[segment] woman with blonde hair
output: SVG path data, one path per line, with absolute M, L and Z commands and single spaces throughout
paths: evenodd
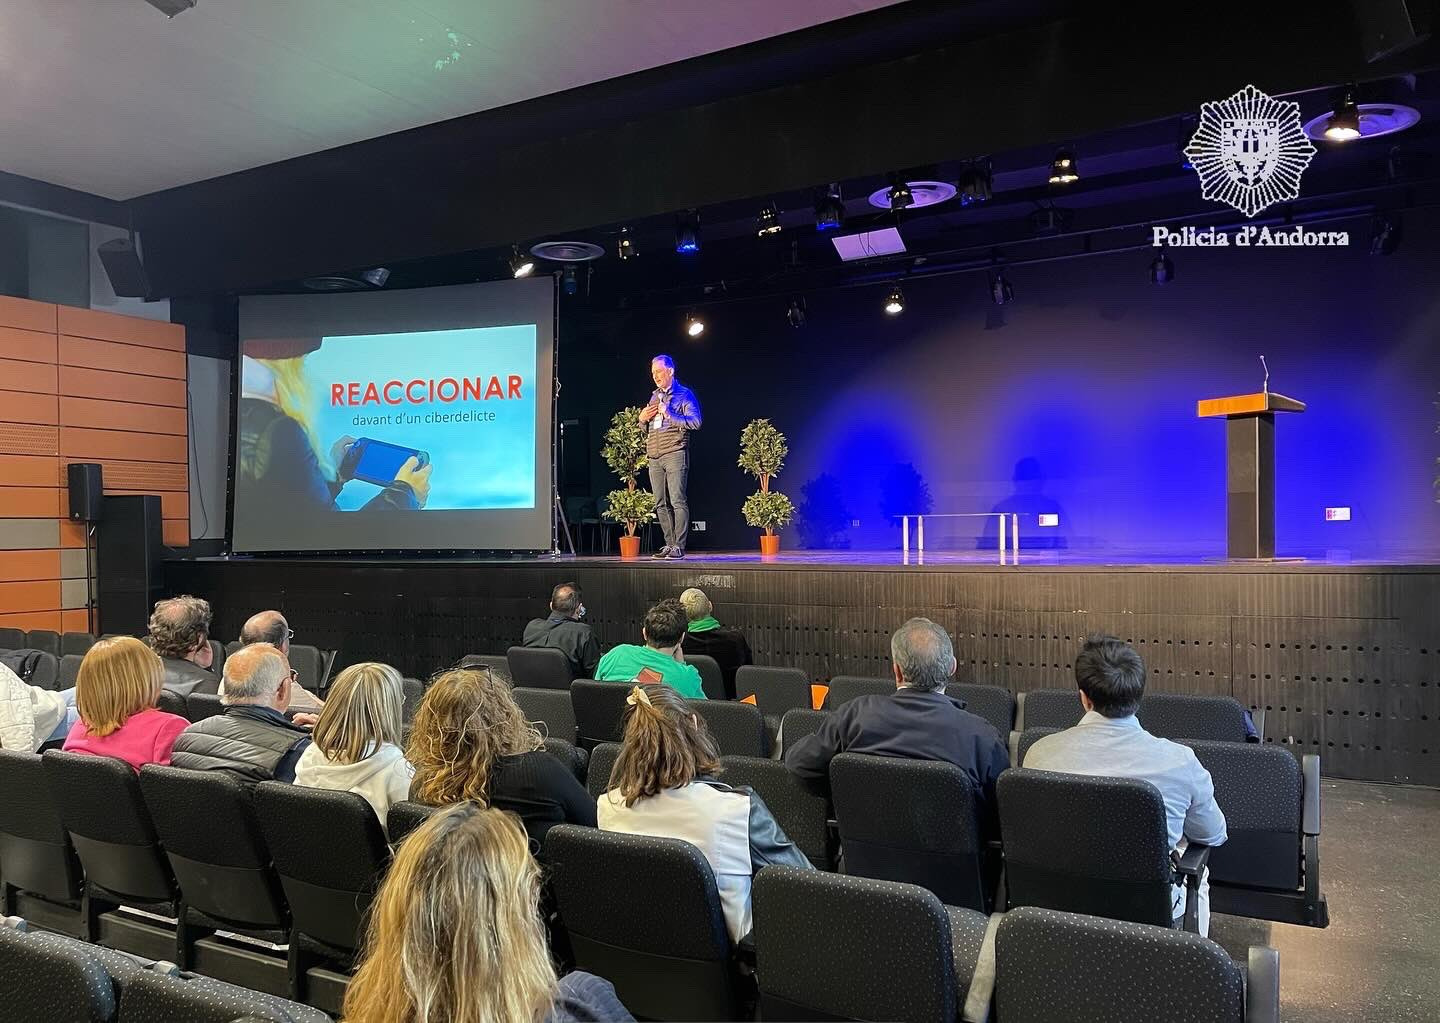
M 558 979 L 545 942 L 545 931 L 539 911 L 540 877 L 525 834 L 512 815 L 464 801 L 432 816 L 402 843 L 373 904 L 364 952 L 344 999 L 343 1023 L 549 1023 L 629 1021 L 633 1018 L 620 1003 L 610 982 L 579 972 Z
M 626 702 L 622 748 L 612 770 L 609 790 L 598 799 L 598 825 L 601 830 L 682 839 L 697 847 L 711 865 L 730 937 L 737 942 L 752 930 L 751 885 L 754 874 L 771 863 L 811 869 L 810 862 L 785 835 L 758 794 L 747 787 L 731 787 L 713 779 L 721 768 L 717 747 L 705 724 L 674 689 L 664 683 L 634 685 Z
M 390 665 L 365 661 L 342 670 L 335 680 L 312 733 L 312 741 L 296 763 L 295 785 L 353 792 L 367 799 L 384 829 L 391 803 L 406 800 L 414 771 L 400 748 L 403 698 L 402 675 Z
M 146 763 L 170 764 L 172 748 L 178 736 L 190 723 L 183 717 L 159 710 L 154 706 L 164 683 L 164 667 L 160 657 L 139 639 L 124 636 L 98 640 L 85 655 L 77 676 L 76 705 L 79 716 L 62 745 L 65 751 L 112 757 L 126 762 L 137 771 Z
M 436 677 L 427 691 L 413 721 L 406 756 L 416 770 L 409 798 L 435 807 L 467 800 L 517 813 L 538 850 L 550 826 L 562 822 L 595 827 L 595 803 L 572 773 L 545 749 L 542 735 L 525 717 L 506 682 L 495 677 L 487 667 L 449 669 Z

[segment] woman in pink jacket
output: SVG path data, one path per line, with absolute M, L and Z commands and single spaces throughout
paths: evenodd
M 85 655 L 77 677 L 76 704 L 81 719 L 74 724 L 62 748 L 67 751 L 112 757 L 126 762 L 137 771 L 146 763 L 170 764 L 172 745 L 189 723 L 185 718 L 156 709 L 155 704 L 163 685 L 164 669 L 161 659 L 141 641 L 130 636 L 99 640 Z

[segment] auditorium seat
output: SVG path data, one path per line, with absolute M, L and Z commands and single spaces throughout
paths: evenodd
M 1172 859 L 1164 802 L 1154 784 L 1134 779 L 1083 776 L 1011 767 L 999 777 L 997 792 L 1009 906 L 1034 906 L 1166 926 L 1172 924 L 1172 893 L 1182 881 L 1186 890 L 1184 925 L 1190 932 L 1198 929 L 1198 885 L 1210 847 L 1192 843 L 1178 863 Z
M 769 865 L 756 876 L 752 896 L 756 966 L 761 1015 L 766 1020 L 894 1020 L 909 1023 L 949 1023 L 958 1019 L 976 971 L 987 924 L 986 915 L 971 910 L 945 907 L 933 893 L 919 886 Z M 978 995 L 982 1005 L 988 1003 L 988 983 L 982 978 Z
M 488 667 L 500 677 L 510 679 L 508 657 L 503 654 L 468 654 L 460 660 L 481 663 Z
M 544 747 L 547 752 L 558 760 L 583 784 L 586 778 L 589 758 L 585 751 L 561 739 L 547 736 L 544 740 Z
M 764 719 L 757 707 L 739 702 L 706 699 L 686 701 L 703 722 L 722 754 L 752 757 L 766 757 L 769 751 L 769 739 Z
M 390 806 L 387 817 L 387 827 L 390 843 L 396 846 L 413 831 L 424 823 L 437 808 L 424 804 L 408 800 L 394 803 Z
M 208 642 L 212 652 L 212 662 L 209 669 L 217 675 L 223 675 L 223 666 L 227 655 L 225 646 L 215 639 L 209 639 Z
M 0 628 L 0 650 L 12 650 L 27 649 L 26 634 L 24 630 L 13 628 Z
M 234 655 L 244 645 L 241 641 L 236 640 L 225 644 L 224 648 L 225 654 L 227 658 Z
M 425 692 L 424 683 L 416 678 L 402 678 L 402 725 L 404 733 L 408 737 L 409 727 L 413 721 L 423 700 Z
M 1026 755 L 1035 742 L 1046 736 L 1055 734 L 1062 730 L 1057 728 L 1033 727 L 1020 733 L 1012 754 L 1012 766 L 1019 767 L 1023 766 Z
M 777 721 L 789 710 L 797 708 L 812 708 L 811 684 L 807 675 L 799 669 L 746 665 L 739 668 L 736 675 L 736 694 L 740 699 L 753 695 L 762 714 Z
M 541 689 L 568 690 L 574 677 L 570 662 L 563 652 L 556 648 L 512 646 L 508 649 L 506 657 L 509 675 L 514 685 Z
M 1002 740 L 1006 740 L 1014 725 L 1016 709 L 1016 700 L 1014 694 L 1004 687 L 977 684 L 953 683 L 947 687 L 947 694 L 963 701 L 968 711 L 984 719 L 995 727 Z
M 576 968 L 611 980 L 621 1001 L 637 1018 L 664 1020 L 739 1020 L 747 992 L 745 982 L 737 970 L 711 866 L 697 848 L 681 840 L 607 832 L 570 825 L 557 825 L 549 830 L 543 847 L 556 903 L 571 944 Z
M 18 911 L 18 894 L 25 893 L 78 911 L 83 891 L 83 877 L 79 861 L 50 791 L 41 756 L 24 752 L 0 750 L 0 875 L 3 879 L 3 916 L 14 916 Z
M 586 783 L 588 792 L 597 799 L 609 790 L 612 770 L 621 748 L 620 743 L 606 742 L 597 745 L 589 751 Z
M 1231 696 L 1169 693 L 1147 693 L 1142 699 L 1137 716 L 1142 727 L 1153 735 L 1174 740 L 1206 740 L 1245 743 L 1247 736 L 1244 706 Z
M 192 692 L 185 697 L 186 703 L 186 717 L 193 723 L 198 722 L 223 713 L 224 706 L 219 695 Z
M 1064 729 L 1078 724 L 1085 711 L 1079 700 L 1078 689 L 1073 687 L 1064 689 L 1044 689 L 1028 691 L 1020 694 L 1015 728 L 1022 731 L 1034 728 Z
M 573 744 L 576 740 L 576 724 L 574 708 L 569 690 L 562 691 L 521 687 L 517 686 L 512 691 L 516 702 L 528 721 L 544 724 L 543 733 Z
M 321 694 L 328 683 L 328 666 L 325 652 L 312 645 L 291 643 L 288 660 L 291 667 L 297 670 L 299 684 L 313 694 Z
M 86 888 L 86 934 L 97 934 L 97 916 L 111 904 L 139 906 L 177 919 L 175 938 L 176 962 L 188 967 L 192 943 L 187 922 L 179 907 L 180 893 L 141 792 L 137 776 L 127 763 L 109 757 L 51 751 L 42 756 L 48 786 L 84 869 Z
M 181 911 L 195 930 L 221 928 L 245 933 L 284 945 L 291 920 L 282 887 L 257 821 L 251 788 L 224 772 L 186 770 L 153 764 L 142 767 L 139 785 L 181 894 Z M 292 997 L 298 996 L 293 958 L 289 975 Z M 298 946 L 291 943 L 292 956 Z
M 780 733 L 780 739 L 783 750 L 787 751 L 802 738 L 815 733 L 829 717 L 828 711 L 801 708 L 788 711 L 783 715 Z
M 1210 851 L 1211 911 L 1323 928 L 1328 925 L 1328 905 L 1320 885 L 1319 837 L 1321 825 L 1320 759 L 1311 753 L 1298 762 L 1290 751 L 1280 747 L 1221 742 L 1187 741 L 1213 779 L 1216 801 L 1226 818 L 1228 841 Z
M 289 1000 L 195 974 L 174 972 L 167 963 L 156 963 L 153 968 L 141 971 L 123 987 L 120 1002 L 120 1023 L 255 1023 L 329 1023 L 330 1017 L 318 1009 Z
M 310 1002 L 307 979 L 310 963 L 326 958 L 350 970 L 363 937 L 364 919 L 389 862 L 389 848 L 372 806 L 355 793 L 302 787 L 268 780 L 255 787 L 256 814 L 291 911 L 293 943 L 299 946 L 290 960 L 295 964 L 297 998 Z
M 93 634 L 86 632 L 66 632 L 61 636 L 60 647 L 61 657 L 73 654 L 83 656 L 96 643 L 96 638 Z
M 818 869 L 831 870 L 835 861 L 830 824 L 829 798 L 815 792 L 788 770 L 783 763 L 771 759 L 742 756 L 723 756 L 719 780 L 731 786 L 747 786 L 755 791 L 764 802 L 784 832 Z
M 42 650 L 54 656 L 58 659 L 61 654 L 60 645 L 60 634 L 52 630 L 29 630 L 26 634 L 26 641 L 25 645 L 32 649 Z
M 84 658 L 83 654 L 68 653 L 61 656 L 58 663 L 56 689 L 62 691 L 66 689 L 75 687 L 78 677 L 79 670 Z
M 25 681 L 29 684 L 40 688 L 53 691 L 58 689 L 59 659 L 56 655 L 43 651 L 38 652 L 34 669 Z
M 44 1020 L 110 1023 L 119 1019 L 122 984 L 127 986 L 144 970 L 140 963 L 123 954 L 70 938 L 33 929 L 23 920 L 12 917 L 0 924 L 0 974 L 5 980 L 0 1018 L 16 1021 Z
M 1247 964 L 1236 962 L 1220 946 L 1198 935 L 1149 925 L 1028 907 L 1006 912 L 996 931 L 995 1023 L 1052 1023 L 1059 1018 L 1069 1023 L 1149 1023 L 1161 1019 L 1205 1020 L 1209 1023 L 1279 1023 L 1279 954 L 1272 948 L 1250 947 Z
M 831 760 L 829 778 L 846 873 L 919 885 L 933 891 L 945 904 L 989 912 L 999 865 L 983 843 L 978 799 L 966 772 L 949 763 L 843 753 Z
M 826 710 L 834 710 L 856 698 L 869 695 L 888 695 L 895 692 L 896 686 L 893 678 L 875 678 L 841 675 L 830 679 L 829 690 L 823 705 Z
M 164 712 L 188 718 L 188 696 L 171 689 L 162 688 L 156 699 L 155 707 Z
M 631 687 L 625 683 L 576 680 L 569 686 L 577 729 L 577 744 L 587 750 L 602 742 L 619 742 L 622 737 L 622 719 Z
M 726 685 L 722 669 L 714 658 L 708 655 L 686 653 L 685 661 L 696 668 L 701 677 L 702 689 L 708 699 L 714 701 L 733 700 L 735 696 Z

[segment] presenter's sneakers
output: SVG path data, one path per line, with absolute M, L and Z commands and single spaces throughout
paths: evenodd
M 681 560 L 685 557 L 685 553 L 683 549 L 677 546 L 667 547 L 665 557 L 668 560 Z
M 668 545 L 664 545 L 652 555 L 652 560 L 664 560 L 670 558 L 670 553 L 674 548 Z

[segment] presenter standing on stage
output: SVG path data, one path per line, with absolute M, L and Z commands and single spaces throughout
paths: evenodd
M 686 492 L 689 462 L 689 433 L 701 427 L 701 409 L 693 392 L 676 380 L 673 360 L 667 355 L 658 355 L 651 360 L 652 377 L 656 387 L 647 406 L 641 411 L 640 422 L 647 427 L 646 441 L 649 478 L 665 545 L 652 556 L 656 559 L 678 560 L 684 557 L 690 519 Z

